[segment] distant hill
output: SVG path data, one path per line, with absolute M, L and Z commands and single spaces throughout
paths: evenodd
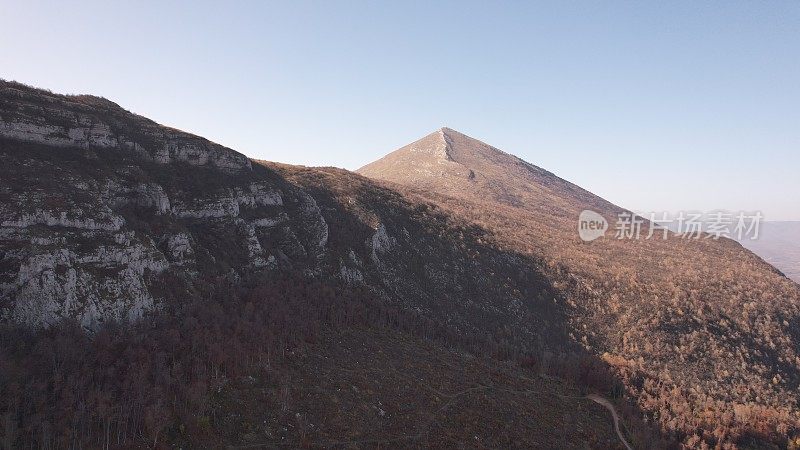
M 740 241 L 742 245 L 755 253 L 774 266 L 796 282 L 800 284 L 800 222 L 794 221 L 785 221 L 783 222 L 764 222 L 761 226 L 758 239 L 744 239 Z

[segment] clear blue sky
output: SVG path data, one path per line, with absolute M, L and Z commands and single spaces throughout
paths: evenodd
M 331 165 L 353 169 L 442 126 L 454 128 L 537 164 L 616 203 L 635 210 L 762 210 L 770 220 L 800 220 L 800 2 L 473 2 L 133 2 L 4 2 L 0 3 L 0 76 L 64 93 L 92 93 L 106 97 L 141 115 L 209 138 L 257 158 L 309 165 Z

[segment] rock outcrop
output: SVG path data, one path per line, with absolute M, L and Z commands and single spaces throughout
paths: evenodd
M 143 160 L 164 164 L 180 162 L 201 166 L 209 165 L 230 173 L 251 169 L 251 163 L 245 156 L 232 150 L 193 135 L 169 128 L 128 112 L 108 100 L 91 96 L 66 96 L 52 94 L 15 83 L 1 82 L 0 91 L 0 136 L 11 139 L 57 147 L 76 147 L 88 149 L 112 149 L 135 155 Z
M 90 330 L 100 327 L 104 322 L 135 319 L 154 309 L 164 300 L 159 280 L 167 274 L 185 280 L 186 286 L 231 270 L 239 277 L 254 271 L 277 270 L 279 259 L 288 265 L 303 263 L 298 258 L 323 255 L 328 229 L 313 198 L 262 167 L 255 168 L 244 155 L 192 135 L 171 129 L 130 113 L 111 102 L 96 97 L 58 95 L 13 83 L 0 82 L 0 152 L 3 163 L 0 171 L 0 319 L 42 328 L 64 319 L 74 319 Z

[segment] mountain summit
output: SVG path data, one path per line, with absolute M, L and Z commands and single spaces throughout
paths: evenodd
M 475 180 L 476 174 L 471 167 L 486 168 L 488 164 L 494 164 L 511 162 L 516 158 L 480 141 L 448 128 L 442 128 L 414 142 L 399 149 L 376 161 L 361 168 L 357 171 L 376 178 L 414 180 L 429 183 L 431 177 L 442 177 L 454 182 L 458 180 Z
M 505 205 L 535 209 L 537 205 L 547 205 L 547 213 L 571 217 L 584 208 L 590 207 L 603 211 L 616 212 L 619 208 L 548 171 L 458 131 L 444 127 L 361 168 L 357 172 L 368 177 L 437 192 L 456 197 L 472 197 L 489 198 Z

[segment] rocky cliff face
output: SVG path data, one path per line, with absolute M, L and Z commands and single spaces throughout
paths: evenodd
M 198 166 L 212 166 L 231 173 L 252 168 L 250 162 L 244 155 L 193 135 L 159 125 L 147 119 L 127 112 L 114 103 L 102 98 L 90 96 L 65 96 L 52 94 L 14 83 L 3 82 L 0 88 L 2 107 L 0 114 L 0 137 L 58 147 L 119 150 L 145 161 L 163 164 L 182 162 Z
M 317 255 L 327 238 L 327 226 L 312 198 L 262 168 L 253 168 L 249 160 L 239 153 L 188 134 L 160 126 L 99 98 L 58 96 L 9 82 L 0 84 L 0 200 L 0 307 L 3 320 L 43 327 L 65 318 L 76 319 L 87 328 L 96 328 L 106 321 L 134 319 L 159 306 L 157 287 L 165 275 L 176 276 L 188 286 L 208 276 L 240 276 L 252 270 L 270 270 L 296 259 Z
M 49 146 L 5 138 L 0 143 L 4 164 L 0 168 L 0 269 L 0 291 L 4 319 L 40 327 L 65 318 L 75 318 L 88 328 L 95 328 L 105 321 L 137 318 L 158 305 L 151 289 L 166 272 L 178 276 L 188 284 L 205 276 L 239 276 L 250 270 L 273 268 L 290 256 L 316 254 L 326 239 L 327 226 L 311 198 L 286 183 L 244 164 L 237 175 L 226 175 L 228 168 L 210 167 L 196 168 L 185 161 L 166 166 L 112 149 Z M 183 176 L 193 180 L 193 186 L 174 182 Z M 202 177 L 218 177 L 222 179 L 208 184 Z

